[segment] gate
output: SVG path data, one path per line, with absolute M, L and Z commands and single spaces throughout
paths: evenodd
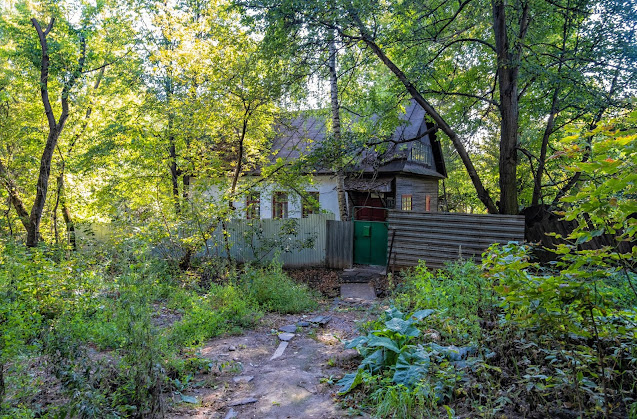
M 354 212 L 355 216 L 354 225 L 354 264 L 377 265 L 385 266 L 387 262 L 388 224 L 385 220 L 386 216 L 380 217 L 378 216 L 381 211 L 385 215 L 387 210 L 383 208 L 357 207 Z M 376 221 L 380 219 L 384 221 Z

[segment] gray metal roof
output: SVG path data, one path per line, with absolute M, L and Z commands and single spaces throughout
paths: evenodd
M 381 172 L 388 173 L 406 173 L 429 177 L 442 178 L 446 177 L 446 172 L 439 143 L 435 134 L 425 136 L 417 141 L 431 145 L 433 155 L 431 167 L 408 159 L 411 143 L 404 141 L 417 137 L 426 131 L 428 127 L 425 119 L 426 111 L 412 100 L 401 118 L 405 123 L 397 127 L 391 138 L 387 151 L 380 155 L 372 149 L 358 150 L 357 162 L 351 170 L 354 172 L 365 173 Z M 273 161 L 279 158 L 294 160 L 309 153 L 325 141 L 329 122 L 308 112 L 299 114 L 292 118 L 279 123 L 275 129 L 277 133 L 272 142 Z M 331 173 L 330 169 L 318 167 L 308 168 L 308 172 L 321 173 Z M 344 126 L 343 131 L 349 130 L 349 126 Z

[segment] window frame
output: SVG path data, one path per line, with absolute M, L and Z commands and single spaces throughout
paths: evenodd
M 308 218 L 309 215 L 318 213 L 320 209 L 320 191 L 307 191 L 308 197 L 302 197 L 302 218 Z M 316 203 L 310 202 L 309 199 L 315 200 Z
M 289 195 L 287 192 L 277 191 L 272 194 L 272 219 L 287 219 L 289 216 Z M 279 199 L 283 197 L 285 199 Z
M 409 194 L 405 194 L 401 195 L 401 211 L 413 211 L 413 195 Z M 406 208 L 407 206 L 408 203 L 408 208 Z
M 416 141 L 418 142 L 413 143 L 410 152 L 410 160 L 417 162 L 422 163 L 427 166 L 431 166 L 431 144 L 426 144 L 420 141 Z
M 250 192 L 246 197 L 246 219 L 250 220 L 251 219 L 260 219 L 261 217 L 260 213 L 261 205 L 260 199 L 262 194 L 259 192 Z

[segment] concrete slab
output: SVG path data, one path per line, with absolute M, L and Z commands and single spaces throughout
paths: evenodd
M 294 333 L 287 333 L 283 332 L 285 333 L 279 333 L 278 336 L 281 341 L 285 341 L 285 342 L 289 341 L 296 336 L 295 335 Z
M 347 269 L 342 272 L 340 276 L 342 281 L 346 283 L 362 283 L 371 281 L 376 279 L 386 274 L 384 266 L 368 265 L 358 265 L 352 269 Z
M 291 324 L 293 325 L 286 325 L 279 328 L 280 331 L 288 333 L 295 333 L 296 331 L 296 327 L 298 326 Z
M 271 360 L 277 359 L 283 355 L 283 353 L 287 347 L 288 346 L 288 342 L 284 341 L 281 341 L 278 347 L 275 352 L 270 359 Z
M 310 323 L 314 324 L 318 324 L 319 326 L 323 326 L 327 324 L 332 318 L 332 316 L 323 316 L 319 315 L 309 320 Z
M 370 283 L 343 283 L 340 288 L 341 294 L 341 298 L 354 298 L 366 300 L 372 300 L 376 299 L 376 294 L 374 286 Z

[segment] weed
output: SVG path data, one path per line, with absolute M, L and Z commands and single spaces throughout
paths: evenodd
M 308 311 L 317 307 L 316 297 L 307 286 L 295 282 L 282 271 L 281 263 L 273 262 L 269 267 L 261 269 L 251 267 L 247 267 L 245 273 L 241 278 L 241 284 L 246 293 L 259 304 L 259 306 L 268 311 L 272 311 L 282 313 L 298 313 Z

